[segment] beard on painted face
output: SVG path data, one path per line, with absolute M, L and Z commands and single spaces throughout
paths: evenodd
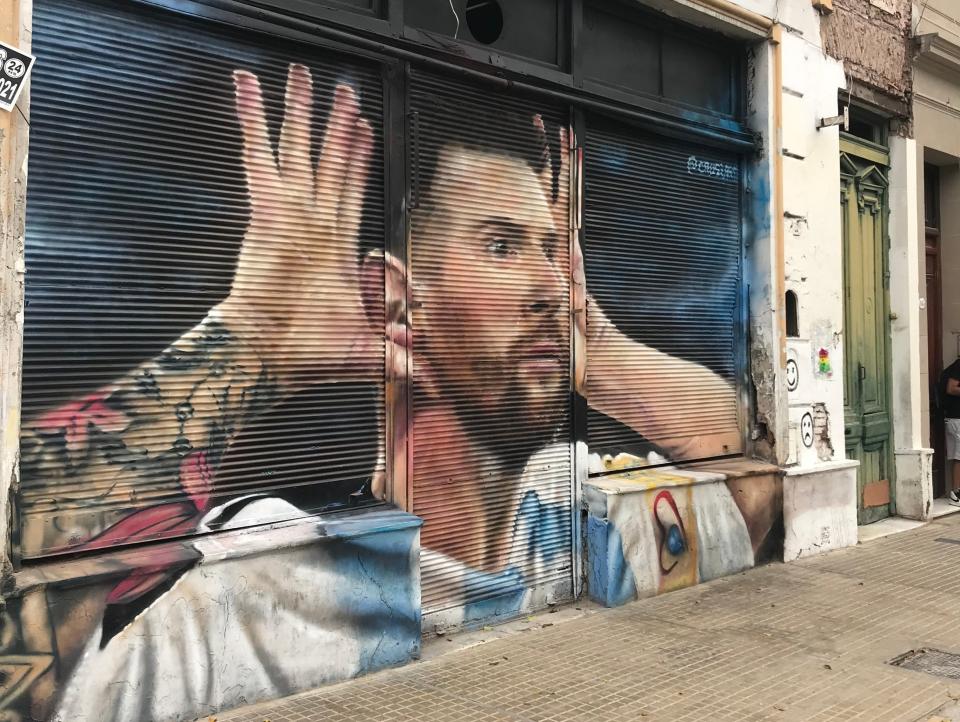
M 522 159 L 460 148 L 442 154 L 430 191 L 430 212 L 414 223 L 414 324 L 422 357 L 430 367 L 437 401 L 451 404 L 465 425 L 480 433 L 491 424 L 508 424 L 520 434 L 542 439 L 551 435 L 564 409 L 568 347 L 561 310 L 567 290 L 555 251 L 560 245 L 552 211 L 540 179 Z M 418 248 L 424 261 L 417 263 Z

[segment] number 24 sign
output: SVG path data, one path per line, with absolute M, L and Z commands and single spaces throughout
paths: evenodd
M 33 56 L 10 46 L 0 43 L 0 109 L 8 111 L 12 110 L 27 78 L 34 62 Z

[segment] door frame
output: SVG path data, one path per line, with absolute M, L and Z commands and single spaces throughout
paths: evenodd
M 939 167 L 925 162 L 923 175 L 924 183 L 924 238 L 925 282 L 928 360 L 927 364 L 929 407 L 929 442 L 934 451 L 932 468 L 933 498 L 940 498 L 946 494 L 946 482 L 944 425 L 942 412 L 935 403 L 941 374 L 944 367 L 942 305 L 940 190 Z M 932 290 L 929 279 L 934 280 Z
M 840 156 L 850 156 L 872 164 L 884 180 L 882 195 L 883 210 L 880 215 L 881 231 L 883 247 L 880 254 L 883 266 L 881 276 L 882 280 L 880 298 L 876 299 L 880 306 L 879 312 L 883 321 L 883 352 L 884 402 L 890 416 L 890 427 L 885 455 L 889 498 L 886 515 L 873 517 L 865 514 L 865 510 L 885 506 L 863 507 L 863 493 L 862 468 L 857 469 L 858 480 L 857 499 L 858 524 L 871 523 L 892 515 L 896 504 L 895 432 L 892 420 L 893 409 L 892 388 L 892 349 L 890 283 L 890 254 L 889 215 L 890 211 L 889 196 L 889 179 L 890 159 L 889 150 L 883 145 L 841 132 L 840 139 Z M 849 371 L 850 357 L 844 357 L 844 384 L 850 384 L 851 375 Z M 844 298 L 848 284 L 847 261 L 847 252 L 844 248 Z M 841 176 L 853 177 L 841 168 Z M 843 316 L 846 324 L 846 308 Z M 845 327 L 844 332 L 846 338 L 847 331 Z

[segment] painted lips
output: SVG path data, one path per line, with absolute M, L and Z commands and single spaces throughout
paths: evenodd
M 561 350 L 559 345 L 551 342 L 543 342 L 532 345 L 521 358 L 521 363 L 524 368 L 539 371 L 547 372 L 556 371 L 561 368 Z

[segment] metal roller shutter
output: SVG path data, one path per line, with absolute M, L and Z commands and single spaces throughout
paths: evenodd
M 589 121 L 584 154 L 585 197 L 584 201 L 585 267 L 588 289 L 595 300 L 588 312 L 588 431 L 591 454 L 606 458 L 601 468 L 592 456 L 592 472 L 639 466 L 659 460 L 651 451 L 675 461 L 740 453 L 744 449 L 738 419 L 737 364 L 741 263 L 740 163 L 736 155 L 640 133 L 634 128 L 596 121 Z
M 374 333 L 358 351 L 356 319 L 343 317 L 331 297 L 356 274 L 364 250 L 384 248 L 381 67 L 262 35 L 241 32 L 137 4 L 80 0 L 36 0 L 32 46 L 39 59 L 33 79 L 26 255 L 27 277 L 22 427 L 21 542 L 24 557 L 189 534 L 203 513 L 232 498 L 257 492 L 284 499 L 301 512 L 341 508 L 369 498 L 370 475 L 383 471 L 383 333 Z M 352 85 L 373 136 L 365 194 L 361 173 L 338 175 L 344 189 L 334 227 L 329 195 L 313 183 L 337 83 Z M 267 116 L 260 152 L 250 152 L 249 174 L 260 179 L 261 236 L 253 238 L 254 203 L 249 200 L 233 76 L 238 69 L 258 76 Z M 223 309 L 212 328 L 209 312 L 231 292 L 242 246 L 245 296 L 258 315 Z M 313 102 L 300 74 L 296 115 L 284 101 L 290 63 L 304 64 L 312 72 Z M 330 153 L 356 148 L 360 124 L 346 98 L 343 107 L 354 125 L 327 145 Z M 383 286 L 367 288 L 365 313 L 374 328 L 383 319 Z M 290 155 L 276 158 L 284 117 L 292 118 Z M 345 378 L 330 369 L 338 360 L 366 371 Z M 258 338 L 239 352 L 234 341 Z
M 411 83 L 413 194 L 411 225 L 414 355 L 413 511 L 423 518 L 422 596 L 425 613 L 482 602 L 510 592 L 553 584 L 570 594 L 572 571 L 569 286 L 569 164 L 560 164 L 560 128 L 568 126 L 561 109 L 416 72 Z M 535 112 L 544 120 L 542 132 L 533 125 Z

